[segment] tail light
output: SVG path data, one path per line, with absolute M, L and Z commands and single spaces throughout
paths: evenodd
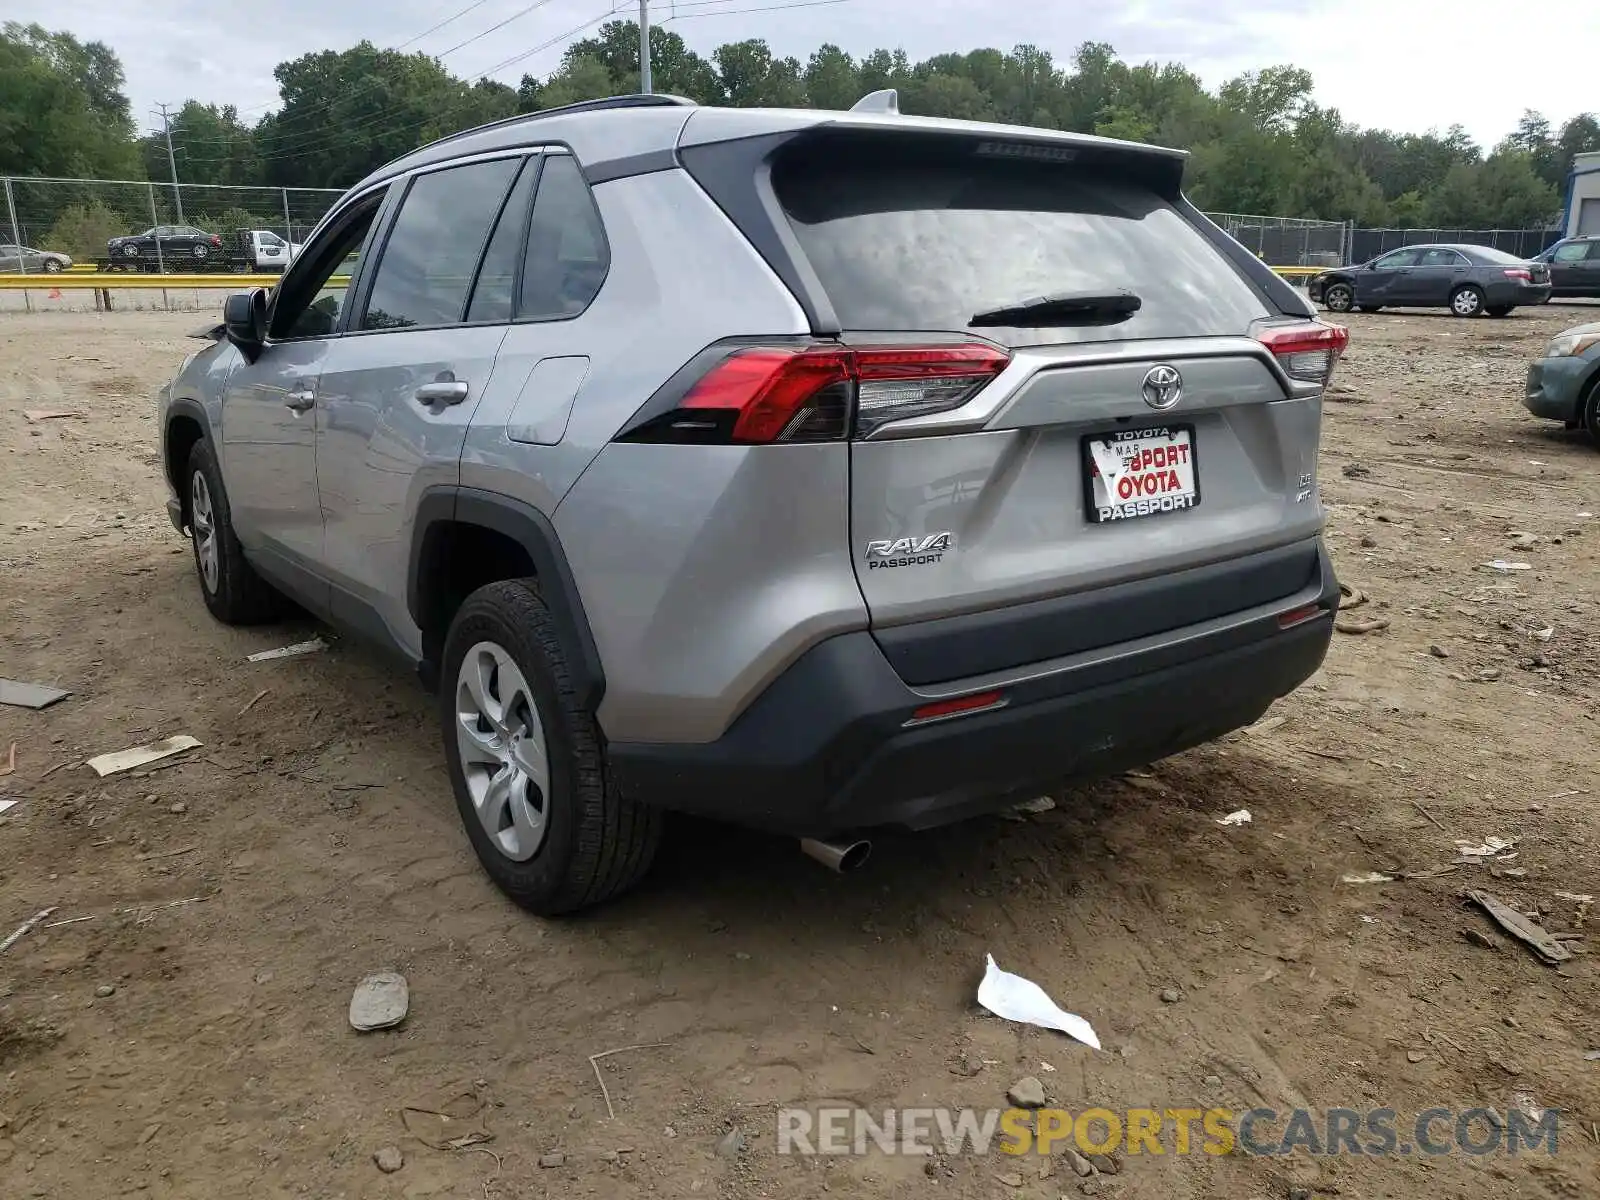
M 1336 361 L 1348 346 L 1349 334 L 1347 327 L 1314 321 L 1300 323 L 1257 327 L 1253 335 L 1271 351 L 1287 375 L 1294 380 L 1326 385 L 1331 378 Z
M 1532 272 L 1526 268 L 1504 268 L 1503 275 L 1507 278 L 1520 281 L 1526 283 L 1531 283 L 1533 278 Z
M 209 239 L 211 245 L 217 247 L 221 247 L 222 241 L 219 235 L 212 235 Z
M 888 422 L 958 408 L 1005 368 L 1010 355 L 991 345 L 974 343 L 953 345 L 861 347 L 818 345 L 715 347 L 683 371 L 641 410 L 622 440 L 758 444 L 822 442 L 865 436 Z

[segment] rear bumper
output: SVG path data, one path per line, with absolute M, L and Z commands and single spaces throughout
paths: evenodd
M 1536 417 L 1573 424 L 1580 418 L 1579 403 L 1591 378 L 1600 372 L 1600 362 L 1590 361 L 1580 355 L 1536 360 L 1528 369 L 1523 405 Z
M 869 632 L 840 635 L 814 646 L 768 687 L 719 740 L 703 744 L 611 743 L 611 772 L 626 795 L 648 803 L 796 836 L 825 836 L 878 826 L 928 827 L 987 812 L 1070 781 L 1105 776 L 1162 758 L 1246 725 L 1315 672 L 1326 654 L 1339 592 L 1327 554 L 1319 548 L 1315 576 L 1303 589 L 1278 601 L 1154 636 L 1042 663 L 1002 685 L 989 676 L 952 688 L 912 690 L 900 679 Z M 942 696 L 993 689 L 1004 692 L 1005 706 L 908 727 L 913 710 Z M 1284 630 L 1279 616 L 1315 604 L 1317 615 Z
M 1527 284 L 1508 279 L 1501 281 L 1491 281 L 1485 289 L 1486 307 L 1517 306 L 1531 306 L 1546 303 L 1551 295 L 1551 284 Z

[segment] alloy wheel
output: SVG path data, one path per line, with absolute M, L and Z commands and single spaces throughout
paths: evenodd
M 519 863 L 533 858 L 545 840 L 548 825 L 550 774 L 548 749 L 535 698 L 522 671 L 504 648 L 492 641 L 477 642 L 463 658 L 456 680 L 456 732 L 464 781 L 479 822 L 500 853 Z

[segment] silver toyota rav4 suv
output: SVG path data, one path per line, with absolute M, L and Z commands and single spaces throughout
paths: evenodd
M 275 288 L 229 298 L 222 323 L 163 393 L 160 421 L 172 523 L 191 537 L 203 601 L 228 624 L 269 619 L 284 598 L 392 650 L 438 692 L 444 751 L 467 836 L 493 881 L 530 910 L 559 914 L 604 900 L 640 878 L 657 848 L 665 810 L 692 812 L 805 839 L 814 855 L 848 867 L 875 826 L 927 827 L 1007 806 L 1069 779 L 1100 776 L 1166 756 L 1249 723 L 1319 668 L 1337 604 L 1316 480 L 1321 398 L 1346 337 L 1181 195 L 1181 152 L 1053 131 L 901 116 L 882 93 L 849 112 L 713 109 L 665 96 L 617 98 L 516 118 L 445 138 L 375 172 L 334 205 Z

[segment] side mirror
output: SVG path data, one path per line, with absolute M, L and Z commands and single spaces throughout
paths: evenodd
M 224 301 L 223 322 L 227 338 L 249 362 L 254 362 L 259 355 L 265 339 L 266 321 L 266 291 L 258 288 L 246 293 L 231 295 Z

